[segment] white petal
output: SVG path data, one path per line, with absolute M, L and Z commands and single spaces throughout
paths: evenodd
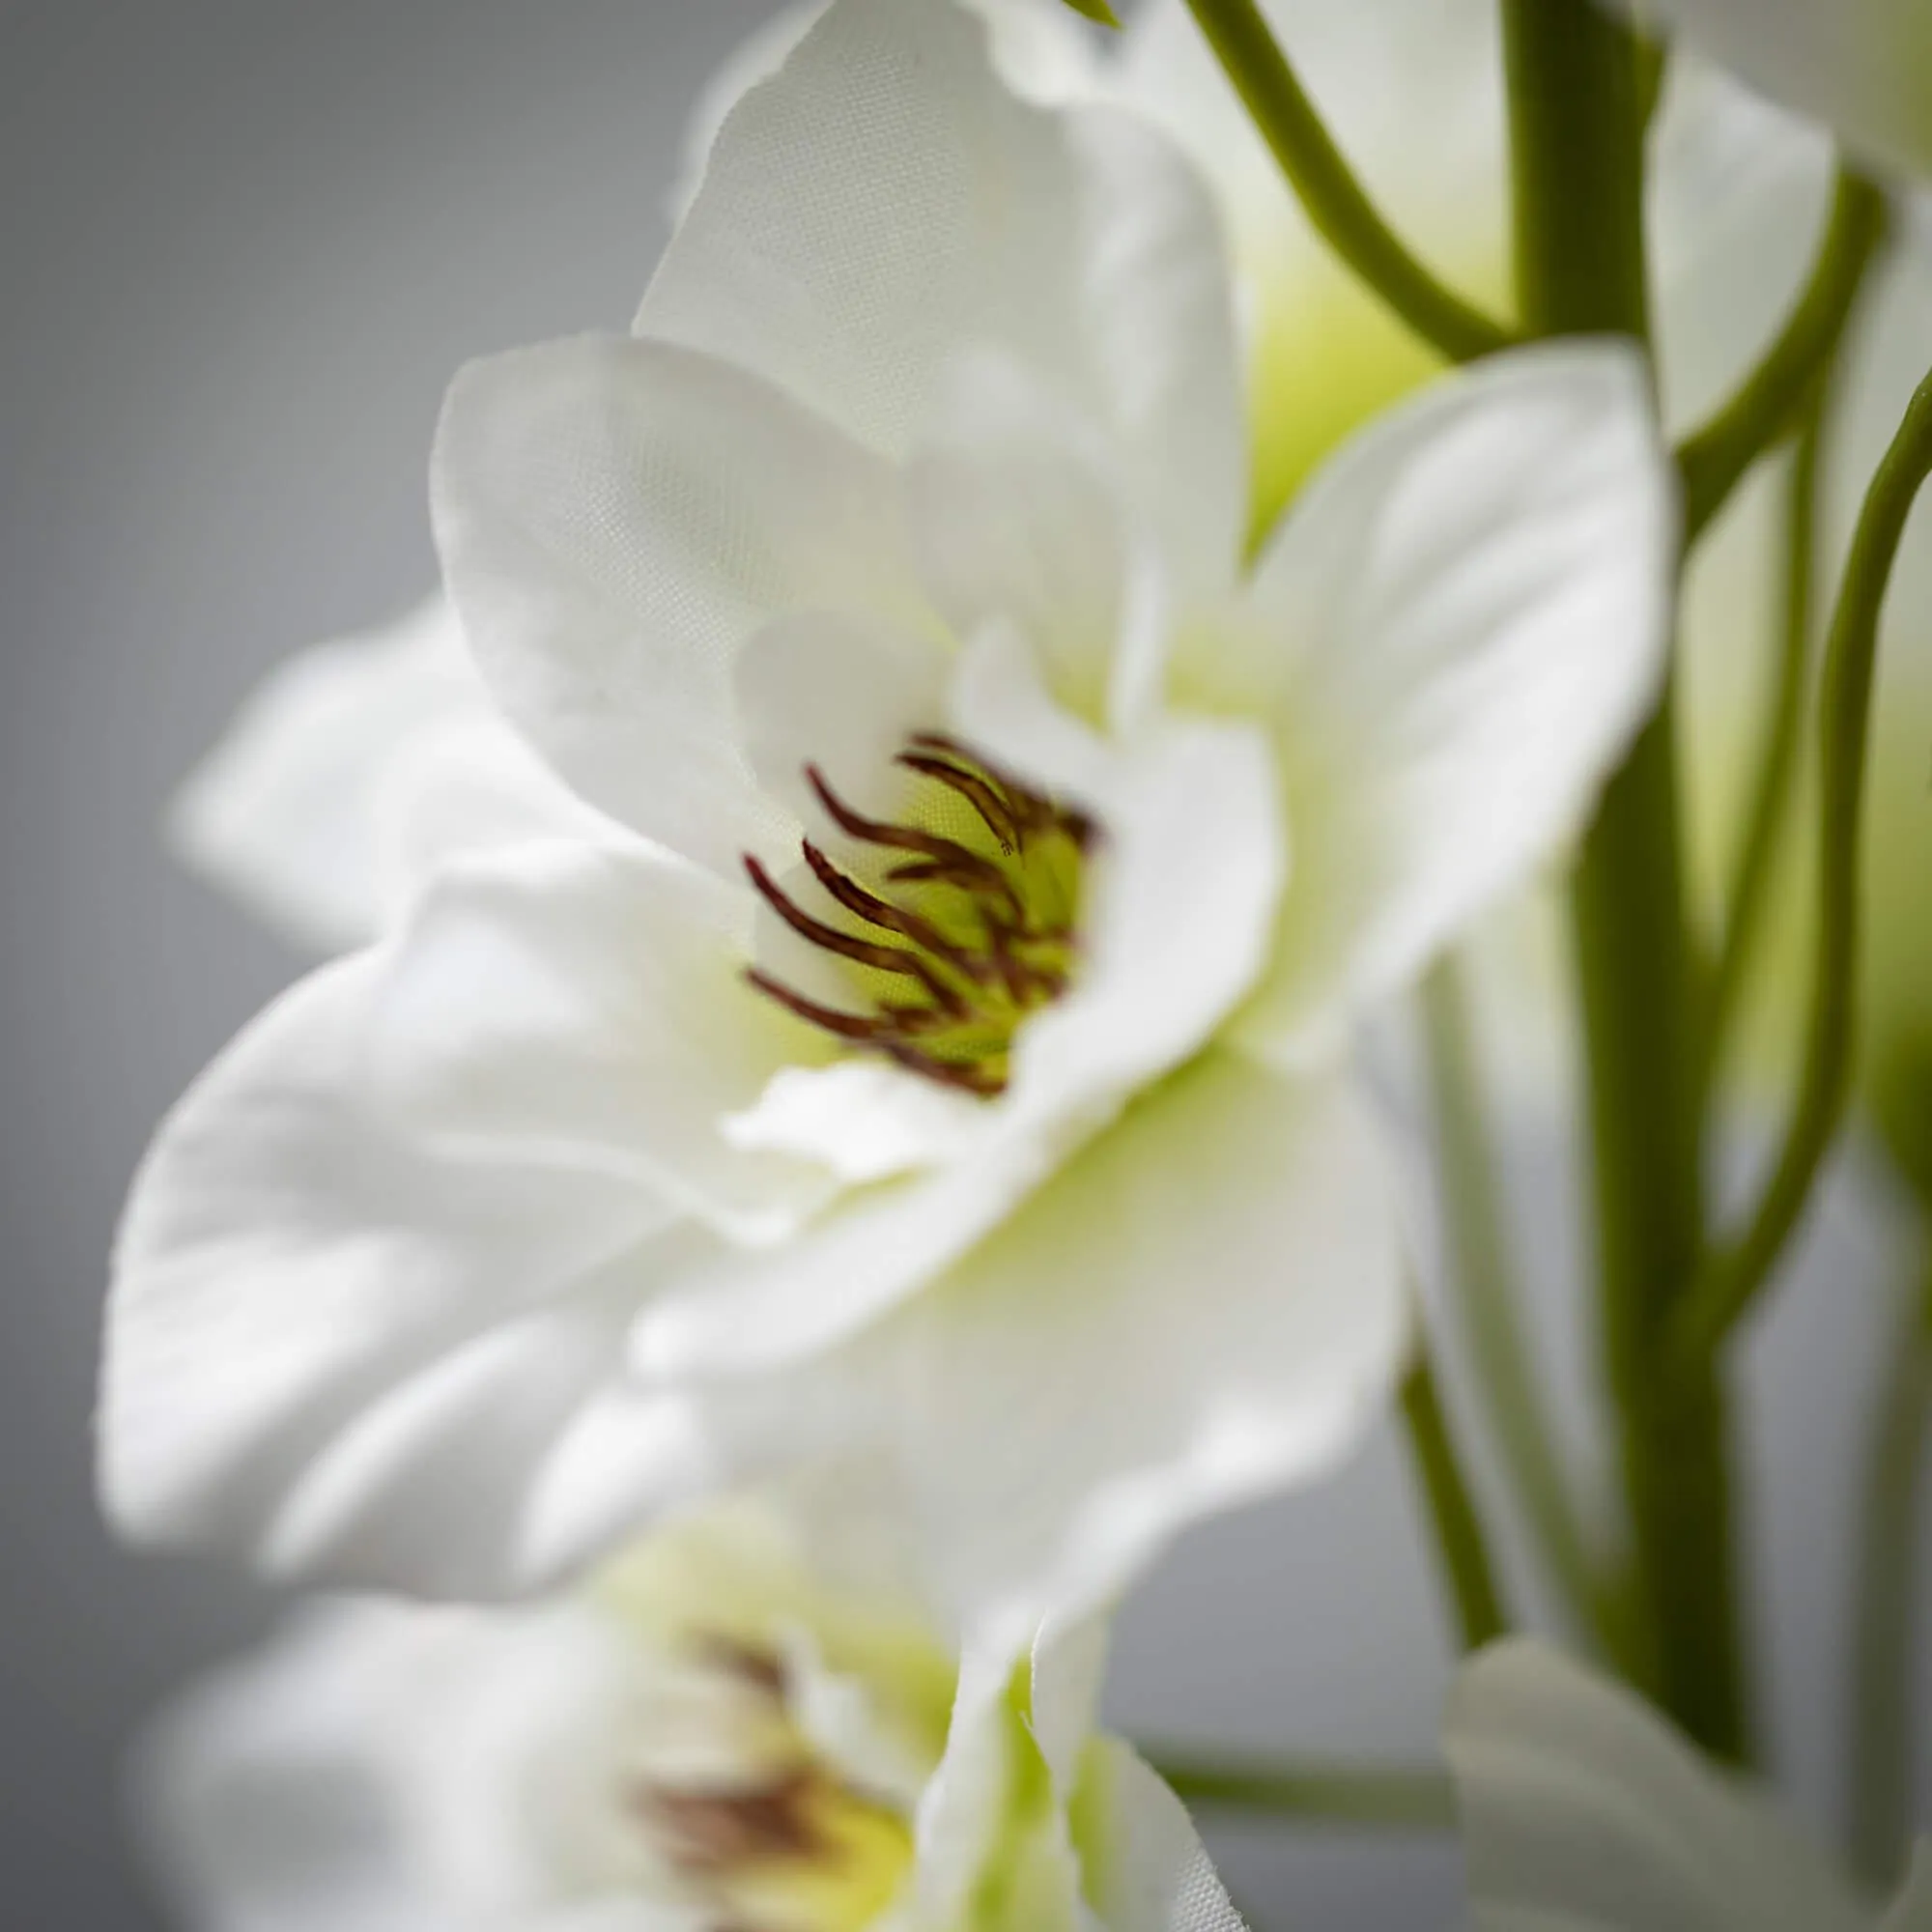
M 637 1828 L 622 1810 L 621 1768 L 613 1749 L 634 1686 L 634 1655 L 598 1617 L 574 1605 L 509 1617 L 371 1603 L 302 1611 L 259 1652 L 214 1673 L 179 1701 L 142 1746 L 136 1790 L 159 1868 L 189 1923 L 213 1932 L 467 1932 L 481 1925 L 578 1932 L 696 1932 L 692 1922 L 639 1896 L 578 1900 L 622 1864 Z
M 1831 196 L 1833 156 L 1830 140 L 1686 51 L 1674 57 L 1651 133 L 1648 215 L 1660 342 L 1656 358 L 1668 426 L 1681 434 L 1698 423 L 1731 394 L 1782 326 L 1812 266 Z
M 1331 1045 L 1350 1018 L 1410 978 L 1471 919 L 1555 856 L 1579 830 L 1602 781 L 1655 701 L 1664 663 L 1675 526 L 1674 478 L 1656 430 L 1641 361 L 1622 345 L 1595 344 L 1515 352 L 1441 384 L 1358 439 L 1305 492 L 1261 567 L 1244 614 L 1207 636 L 1181 676 L 1183 692 L 1271 718 L 1296 849 L 1271 977 L 1245 1025 L 1265 1051 L 1296 1058 Z
M 1107 1932 L 1246 1932 L 1245 1923 L 1230 1901 L 1182 1804 L 1154 1772 L 1123 1742 L 1109 1737 L 1098 1742 L 1090 1773 L 1104 1794 L 1099 1807 L 1103 1843 L 1087 1850 L 1087 1893 Z
M 478 661 L 502 703 L 586 798 L 641 832 L 723 873 L 736 876 L 741 853 L 787 837 L 786 815 L 759 793 L 738 743 L 730 676 L 737 649 L 775 615 L 796 610 L 846 610 L 917 628 L 927 622 L 902 540 L 896 480 L 887 466 L 764 384 L 707 356 L 660 345 L 583 338 L 472 364 L 453 385 L 439 437 L 433 474 L 438 538 L 448 582 Z
M 733 685 L 742 745 L 752 769 L 767 793 L 799 815 L 784 847 L 763 853 L 769 863 L 795 864 L 801 827 L 823 845 L 834 845 L 827 815 L 805 775 L 809 766 L 818 767 L 843 798 L 864 813 L 895 819 L 917 781 L 894 763 L 913 735 L 943 723 L 944 692 L 953 653 L 946 643 L 842 614 L 806 612 L 774 620 L 744 646 L 733 666 Z
M 639 333 L 701 349 L 762 374 L 889 456 L 909 452 L 961 354 L 1005 351 L 1080 411 L 1119 452 L 1127 488 L 1167 540 L 1209 575 L 1231 570 L 1242 524 L 1241 422 L 1224 264 L 1212 213 L 1197 182 L 1148 128 L 1099 109 L 1049 116 L 1021 102 L 994 72 L 982 25 L 950 0 L 838 0 L 774 79 L 745 97 L 724 124 L 702 186 L 641 307 Z
M 1460 1675 L 1445 1726 L 1445 1747 L 1457 1784 L 1476 1932 L 1861 1932 L 1872 1920 L 1827 1865 L 1769 1804 L 1706 1763 L 1639 1699 L 1533 1642 L 1514 1641 L 1488 1650 Z
M 183 788 L 170 815 L 170 841 L 187 864 L 304 946 L 331 952 L 365 943 L 380 931 L 387 909 L 383 889 L 381 801 L 395 761 L 426 731 L 487 712 L 487 698 L 469 668 L 453 616 L 439 598 L 388 630 L 313 647 L 280 666 L 244 703 L 223 737 Z
M 1353 1093 L 1286 1080 L 1235 1056 L 1211 1054 L 1148 1094 L 948 1277 L 820 1366 L 761 1389 L 747 1424 L 797 1439 L 856 1437 L 885 1451 L 905 1471 L 908 1515 L 954 1613 L 1018 1657 L 1043 1621 L 1077 1618 L 1103 1605 L 1180 1524 L 1272 1489 L 1313 1478 L 1348 1451 L 1379 1411 L 1400 1367 L 1407 1337 L 1397 1206 L 1378 1129 Z
M 612 1336 L 657 1280 L 647 1244 L 668 1238 L 668 1209 L 632 1179 L 438 1159 L 375 1111 L 354 1076 L 381 959 L 363 954 L 324 971 L 274 1006 L 219 1059 L 164 1123 L 135 1183 L 118 1242 L 99 1417 L 103 1506 L 126 1532 L 148 1541 L 212 1541 L 283 1567 L 314 1562 L 366 1580 L 485 1594 L 526 1585 L 521 1502 L 542 1477 L 545 1453 L 620 1362 Z M 623 1474 L 637 1494 L 684 1479 L 680 1467 L 632 1463 Z
M 1007 622 L 1019 631 L 1046 668 L 1047 681 L 1059 702 L 1094 723 L 1108 718 L 1114 650 L 1123 623 L 1128 544 L 1127 510 L 1107 469 L 1108 450 L 1056 406 L 1055 396 L 1012 366 L 981 359 L 963 370 L 942 424 L 923 444 L 908 475 L 914 537 L 928 590 L 957 635 L 970 639 L 990 623 Z
M 1653 30 L 1662 25 L 1681 31 L 1687 42 L 1730 68 L 1772 98 L 1829 126 L 1859 153 L 1875 164 L 1923 175 L 1932 169 L 1932 25 L 1918 0 L 1607 0 Z
M 1054 0 L 963 0 L 992 30 L 995 61 L 1008 84 L 1027 99 L 1046 102 L 1077 98 L 1093 91 L 1098 81 L 1087 42 Z M 673 221 L 683 218 L 700 187 L 713 145 L 731 109 L 753 86 L 774 76 L 827 8 L 830 0 L 804 0 L 751 34 L 725 61 L 702 92 L 687 126 L 679 178 L 668 201 Z
M 429 894 L 392 951 L 370 1012 L 369 1068 L 386 1101 L 441 1149 L 508 1165 L 609 1174 L 742 1238 L 775 1239 L 825 1197 L 824 1178 L 792 1162 L 742 1151 L 722 1129 L 724 1117 L 749 1107 L 781 1066 L 822 1057 L 818 1038 L 744 982 L 752 924 L 752 895 L 672 859 L 566 844 L 527 845 L 451 869 Z

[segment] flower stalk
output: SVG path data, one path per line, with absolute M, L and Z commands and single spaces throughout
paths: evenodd
M 1454 362 L 1467 361 L 1504 350 L 1513 339 L 1510 331 L 1443 284 L 1410 250 L 1377 209 L 1332 138 L 1256 0 L 1187 0 L 1191 12 L 1265 142 L 1299 198 L 1312 223 L 1354 272 L 1418 335 Z
M 1680 1379 L 1690 1384 L 1705 1376 L 1723 1340 L 1765 1288 L 1805 1208 L 1849 1098 L 1853 1067 L 1861 932 L 1860 881 L 1866 766 L 1880 616 L 1908 517 L 1932 468 L 1932 376 L 1919 386 L 1867 492 L 1845 568 L 1825 657 L 1819 714 L 1819 815 L 1813 980 L 1799 1090 L 1778 1156 L 1745 1231 L 1712 1257 L 1675 1320 L 1674 1361 Z
M 1537 1552 L 1574 1623 L 1606 1655 L 1619 1659 L 1628 1651 L 1628 1634 L 1600 1575 L 1540 1387 L 1526 1330 L 1525 1300 L 1492 1135 L 1465 970 L 1453 956 L 1440 962 L 1422 986 L 1421 1007 L 1450 1254 L 1447 1285 L 1509 1481 L 1529 1524 Z
M 1401 1407 L 1410 1448 L 1422 1485 L 1455 1610 L 1462 1648 L 1470 1654 L 1506 1634 L 1509 1628 L 1481 1520 L 1448 1424 L 1427 1347 L 1420 1348 L 1402 1387 Z
M 1932 1434 L 1932 1267 L 1926 1267 L 1915 1292 L 1902 1299 L 1897 1329 L 1887 1350 L 1870 1447 L 1862 1512 L 1852 1668 L 1849 1835 L 1855 1867 L 1877 1889 L 1897 1884 L 1910 1840 L 1914 1732 L 1912 1668 L 1922 1563 L 1918 1528 L 1928 1434 Z
M 1319 1826 L 1393 1833 L 1429 1833 L 1451 1830 L 1455 1821 L 1453 1795 L 1445 1775 L 1426 1768 L 1387 1769 L 1318 1762 L 1291 1763 L 1201 1755 L 1185 1747 L 1147 1747 L 1146 1754 L 1167 1783 L 1189 1805 L 1231 1812 L 1266 1814 Z
M 1573 883 L 1573 914 L 1589 1079 L 1603 1328 L 1609 1380 L 1619 1412 L 1623 1467 L 1634 1538 L 1636 1593 L 1656 1695 L 1694 1739 L 1721 1757 L 1742 1757 L 1747 1733 L 1732 1565 L 1726 1404 L 1715 1363 L 1692 1385 L 1655 1374 L 1660 1341 L 1700 1252 L 1702 1197 L 1696 1097 L 1695 979 L 1687 919 L 1673 706 L 1669 690 L 1606 788 Z M 1642 71 L 1636 40 L 1586 0 L 1506 0 L 1504 17 L 1519 300 L 1525 327 L 1539 336 L 1608 331 L 1649 339 L 1649 298 L 1643 227 Z

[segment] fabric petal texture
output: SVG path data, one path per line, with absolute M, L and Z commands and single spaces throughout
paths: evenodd
M 1346 445 L 1301 496 L 1262 562 L 1245 611 L 1198 640 L 1178 675 L 1208 701 L 1273 718 L 1296 866 L 1269 983 L 1258 998 L 1246 1034 L 1265 1050 L 1293 1057 L 1331 1043 L 1334 1030 L 1413 975 L 1452 932 L 1529 878 L 1581 830 L 1602 780 L 1655 704 L 1665 662 L 1677 506 L 1637 355 L 1606 343 L 1519 351 L 1434 386 Z
M 1867 161 L 1920 177 L 1932 170 L 1932 23 L 1915 0 L 1605 0 L 1653 30 L 1661 23 L 1770 97 L 1828 126 Z
M 1770 1803 L 1704 1761 L 1637 1697 L 1529 1640 L 1513 1640 L 1484 1652 L 1459 1676 L 1445 1726 L 1445 1748 L 1455 1776 L 1476 1932 L 1869 1932 L 1874 1915 Z

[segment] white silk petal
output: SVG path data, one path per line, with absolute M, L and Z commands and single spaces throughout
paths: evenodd
M 1242 427 L 1226 271 L 1212 210 L 1199 183 L 1160 138 L 1137 119 L 1093 108 L 1049 115 L 1018 99 L 994 69 L 983 25 L 951 0 L 837 0 L 773 79 L 748 94 L 724 121 L 703 184 L 637 318 L 640 336 L 696 347 L 757 372 L 881 453 L 900 459 L 915 446 L 961 355 L 999 350 L 1063 396 L 1116 448 L 1130 494 L 1206 578 L 1232 571 L 1243 518 Z
M 1099 1867 L 1089 1879 L 1089 1894 L 1107 1932 L 1246 1932 L 1245 1922 L 1231 1902 L 1180 1801 L 1125 1742 L 1108 1737 L 1098 1742 L 1090 1775 L 1102 1781 L 1105 1851 L 1089 1861 Z
M 788 838 L 787 815 L 762 794 L 740 748 L 730 682 L 736 652 L 773 617 L 793 610 L 846 610 L 916 630 L 927 622 L 903 538 L 896 479 L 889 467 L 767 384 L 708 356 L 658 344 L 582 338 L 472 364 L 451 388 L 432 470 L 438 538 L 448 582 L 478 661 L 499 700 L 585 798 L 636 829 L 724 876 L 738 876 L 741 854 Z
M 1768 1802 L 1707 1763 L 1640 1699 L 1535 1642 L 1516 1640 L 1490 1649 L 1462 1670 L 1445 1722 L 1445 1747 L 1458 1789 L 1475 1932 L 1870 1932 L 1872 1915 Z
M 1605 0 L 1612 10 L 1634 16 L 1648 29 L 1673 28 L 1692 46 L 1733 70 L 1765 94 L 1835 131 L 1854 152 L 1883 168 L 1921 177 L 1932 172 L 1932 19 L 1918 0 Z
M 742 1390 L 730 1428 L 742 1457 L 858 1445 L 889 1459 L 906 1483 L 906 1512 L 932 1576 L 960 1623 L 1017 1660 L 1044 1619 L 1075 1619 L 1107 1604 L 1178 1527 L 1206 1514 L 1323 1473 L 1353 1446 L 1386 1402 L 1407 1347 L 1399 1205 L 1378 1126 L 1352 1091 L 1284 1078 L 1233 1055 L 1211 1054 L 1162 1085 L 1086 1149 L 952 1273 L 831 1356 Z
M 780 1067 L 822 1057 L 818 1037 L 744 982 L 752 927 L 752 894 L 672 859 L 574 845 L 528 845 L 451 869 L 431 891 L 390 952 L 369 1010 L 365 1066 L 386 1104 L 440 1150 L 519 1168 L 607 1174 L 740 1238 L 768 1240 L 791 1232 L 826 1196 L 826 1180 L 812 1169 L 740 1149 L 723 1130 L 726 1117 L 751 1105 Z
M 438 597 L 391 628 L 311 647 L 279 666 L 245 701 L 224 735 L 185 784 L 169 814 L 169 841 L 188 866 L 306 949 L 333 952 L 372 941 L 393 922 L 436 861 L 448 852 L 574 830 L 588 837 L 597 822 L 538 761 L 492 708 L 447 603 Z
M 1561 853 L 1657 697 L 1665 661 L 1676 522 L 1674 475 L 1657 432 L 1641 360 L 1624 346 L 1602 342 L 1514 352 L 1435 385 L 1349 444 L 1305 491 L 1260 566 L 1244 614 L 1200 639 L 1179 676 L 1202 701 L 1273 719 L 1295 859 L 1269 979 L 1242 1026 L 1257 1048 L 1293 1061 L 1333 1047 L 1350 1020 L 1413 976 L 1471 920 Z
M 242 1035 L 164 1122 L 131 1193 L 117 1247 L 99 1423 L 102 1506 L 124 1531 L 144 1542 L 218 1542 L 281 1570 L 320 1566 L 341 1578 L 482 1595 L 533 1587 L 523 1511 L 544 1483 L 547 1460 L 622 1362 L 613 1333 L 684 1255 L 671 1208 L 631 1178 L 440 1157 L 380 1110 L 355 1075 L 383 960 L 359 954 L 306 980 Z M 635 1459 L 620 1473 L 632 1500 L 683 1491 L 690 1440 L 662 1423 L 626 1439 Z M 592 1463 L 576 1480 L 614 1480 Z

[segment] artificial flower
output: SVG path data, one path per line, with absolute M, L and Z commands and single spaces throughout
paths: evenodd
M 1832 127 L 1850 146 L 1881 165 L 1922 174 L 1932 169 L 1932 19 L 1918 0 L 1605 0 L 1647 31 L 1671 30 L 1775 99 Z
M 1130 115 L 1024 103 L 994 73 L 981 25 L 948 0 L 841 0 L 731 113 L 630 340 L 579 339 L 480 363 L 455 385 L 435 461 L 439 541 L 461 623 L 498 700 L 580 795 L 643 843 L 528 842 L 446 867 L 397 935 L 298 986 L 215 1064 L 164 1127 L 134 1190 L 118 1257 L 101 1424 L 106 1506 L 133 1535 L 241 1546 L 270 1567 L 458 1593 L 532 1588 L 666 1509 L 753 1470 L 863 1449 L 897 1471 L 906 1521 L 960 1625 L 1018 1647 L 1042 1619 L 1098 1604 L 1182 1521 L 1328 1467 L 1379 1411 L 1407 1349 L 1401 1207 L 1378 1118 L 1346 1059 L 1352 1024 L 1568 840 L 1654 696 L 1662 665 L 1675 503 L 1638 357 L 1610 342 L 1524 351 L 1436 385 L 1335 456 L 1251 566 L 1236 332 L 1212 206 L 1177 153 Z
M 1444 1741 L 1457 1791 L 1475 1932 L 1923 1932 L 1932 1925 L 1932 1840 L 1921 1845 L 1908 1882 L 1887 1909 L 1868 1902 L 1764 1793 L 1706 1761 L 1636 1695 L 1530 1640 L 1494 1645 L 1463 1667 L 1452 1696 Z
M 882 1540 L 843 1504 L 824 1535 L 761 1503 L 738 1501 L 643 1543 L 562 1603 L 497 1612 L 368 1601 L 304 1608 L 262 1650 L 189 1690 L 149 1737 L 137 1761 L 136 1794 L 154 1866 L 185 1932 L 1240 1932 L 1179 1804 L 1125 1744 L 1092 1729 L 1100 1650 L 1094 1631 L 1064 1633 L 1016 1673 L 961 1665 Z

